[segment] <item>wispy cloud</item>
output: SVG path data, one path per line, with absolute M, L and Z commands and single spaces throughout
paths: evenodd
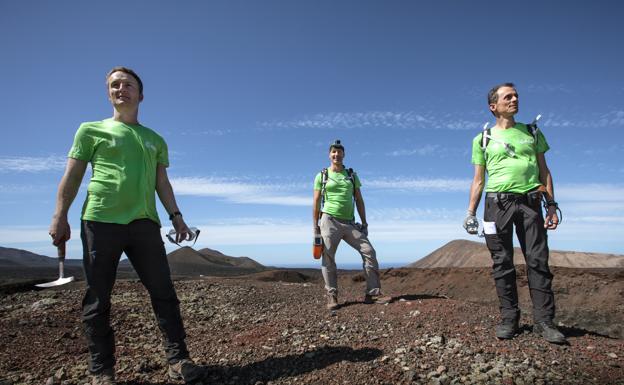
M 619 202 L 624 203 L 624 185 L 619 184 L 589 183 L 587 184 L 564 184 L 555 186 L 555 195 L 558 200 L 565 200 L 575 202 Z
M 23 172 L 34 173 L 50 171 L 56 171 L 63 170 L 66 164 L 66 157 L 60 156 L 53 155 L 46 157 L 29 157 L 25 156 L 19 157 L 0 157 L 0 172 Z
M 446 179 L 442 178 L 426 179 L 400 178 L 380 178 L 366 181 L 366 187 L 368 188 L 394 190 L 405 190 L 421 192 L 456 192 L 458 191 L 467 192 L 470 186 L 471 180 L 469 179 Z
M 227 129 L 199 129 L 197 130 L 188 130 L 180 131 L 179 133 L 180 135 L 189 136 L 224 136 L 229 134 L 233 132 L 233 130 Z
M 42 189 L 40 187 L 36 187 L 33 185 L 29 185 L 23 184 L 25 185 L 11 184 L 3 184 L 5 185 L 0 185 L 0 193 L 11 193 L 15 194 L 28 193 L 38 191 Z M 1 203 L 6 204 L 6 201 Z
M 171 182 L 177 195 L 209 196 L 220 198 L 228 202 L 247 204 L 265 204 L 295 206 L 307 206 L 311 205 L 311 194 L 303 195 L 292 193 L 307 187 L 303 184 L 289 183 L 284 184 L 272 183 L 249 183 L 243 180 L 236 178 L 198 177 L 187 177 L 185 178 L 173 178 Z
M 526 86 L 526 90 L 532 93 L 546 94 L 557 93 L 562 93 L 571 94 L 575 91 L 563 84 L 530 84 Z
M 571 127 L 582 128 L 620 128 L 624 127 L 624 110 L 616 110 L 589 114 L 585 114 L 577 116 L 573 114 L 568 114 L 564 115 L 555 113 L 545 115 L 542 121 L 540 121 L 540 126 L 545 127 L 556 127 L 567 128 Z
M 456 220 L 465 216 L 465 210 L 459 210 L 444 208 L 383 208 L 379 209 L 376 208 L 372 209 L 367 209 L 367 218 L 372 221 L 411 221 L 415 220 L 419 221 L 428 220 L 436 221 L 443 220 Z
M 179 177 L 171 179 L 176 195 L 199 196 L 214 197 L 231 203 L 242 204 L 254 204 L 292 206 L 308 206 L 312 205 L 311 188 L 310 183 L 288 182 L 279 182 L 258 178 L 198 177 Z M 365 181 L 366 188 L 372 190 L 390 191 L 431 192 L 467 192 L 470 185 L 470 179 L 446 179 L 442 178 L 428 179 L 418 179 L 398 177 L 393 178 L 370 179 Z
M 471 121 L 449 113 L 441 115 L 430 112 L 402 111 L 371 111 L 367 112 L 344 112 L 322 113 L 307 115 L 298 118 L 283 120 L 276 120 L 258 123 L 262 129 L 318 129 L 347 130 L 357 128 L 386 128 L 409 129 L 436 129 L 459 130 L 474 130 L 482 124 L 482 122 Z
M 439 145 L 434 145 L 428 144 L 419 148 L 411 149 L 406 149 L 396 150 L 386 153 L 386 155 L 397 157 L 402 156 L 410 156 L 414 155 L 423 156 L 428 156 L 434 154 L 439 154 L 445 150 Z

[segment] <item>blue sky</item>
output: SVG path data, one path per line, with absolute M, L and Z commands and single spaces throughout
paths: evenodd
M 473 170 L 470 160 L 471 141 L 486 121 L 493 121 L 486 104 L 486 93 L 493 84 L 515 81 L 520 95 L 519 121 L 528 121 L 542 113 L 541 127 L 551 147 L 546 157 L 554 177 L 556 195 L 565 215 L 562 227 L 549 235 L 551 249 L 624 253 L 624 103 L 622 3 L 615 1 L 534 1 L 514 2 L 458 1 L 289 1 L 154 2 L 0 1 L 0 68 L 3 78 L 0 165 L 0 245 L 54 256 L 46 231 L 54 208 L 55 193 L 73 137 L 79 123 L 111 117 L 104 76 L 111 67 L 122 64 L 138 71 L 146 86 L 140 112 L 141 123 L 158 131 L 168 142 L 171 162 L 169 174 L 186 222 L 203 230 L 197 247 L 209 247 L 234 256 L 248 256 L 268 265 L 311 265 L 312 220 L 311 215 L 312 182 L 316 173 L 328 164 L 327 144 L 339 137 L 346 146 L 346 164 L 356 170 L 362 181 L 372 241 L 384 266 L 410 263 L 455 238 L 473 239 L 462 228 Z M 69 214 L 74 236 L 68 245 L 68 256 L 80 258 L 79 219 L 87 178 Z M 359 262 L 357 253 L 344 244 L 338 251 L 338 265 Z M 164 232 L 170 228 L 161 206 Z

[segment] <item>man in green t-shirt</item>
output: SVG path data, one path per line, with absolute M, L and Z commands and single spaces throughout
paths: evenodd
M 518 333 L 520 314 L 516 281 L 516 271 L 513 262 L 513 231 L 514 227 L 525 257 L 530 295 L 533 303 L 534 331 L 541 334 L 549 343 L 566 343 L 564 335 L 554 326 L 555 305 L 552 287 L 552 275 L 548 265 L 549 251 L 547 241 L 547 230 L 556 230 L 559 220 L 556 212 L 557 204 L 554 200 L 553 180 L 544 155 L 549 148 L 544 136 L 538 130 L 536 135 L 524 124 L 516 122 L 514 118 L 519 108 L 517 91 L 511 82 L 492 87 L 488 95 L 489 109 L 496 118 L 496 125 L 490 130 L 474 137 L 472 148 L 472 159 L 475 169 L 467 215 L 463 225 L 469 233 L 476 234 L 476 228 L 472 224 L 476 223 L 475 215 L 485 184 L 486 193 L 484 215 L 484 230 L 486 243 L 493 259 L 493 275 L 500 304 L 501 321 L 496 328 L 496 336 L 501 339 L 511 339 Z M 547 212 L 544 220 L 540 204 L 543 193 L 547 202 Z M 485 179 L 486 170 L 488 177 L 486 186 Z
M 344 169 L 343 161 L 345 154 L 343 146 L 338 139 L 329 148 L 330 167 L 317 174 L 314 183 L 313 208 L 313 226 L 315 235 L 320 234 L 323 240 L 322 272 L 328 297 L 327 309 L 334 310 L 338 308 L 337 272 L 336 268 L 335 255 L 339 243 L 343 239 L 361 254 L 366 282 L 365 303 L 387 303 L 392 298 L 382 296 L 379 275 L 379 270 L 375 251 L 368 238 L 368 226 L 366 218 L 364 201 L 360 190 L 361 184 L 357 175 L 351 170 Z M 357 225 L 354 220 L 354 201 L 362 223 Z
M 158 134 L 138 122 L 139 103 L 143 100 L 143 84 L 136 72 L 124 67 L 114 67 L 107 76 L 108 97 L 113 107 L 113 117 L 102 121 L 83 123 L 78 130 L 68 157 L 67 167 L 58 188 L 55 211 L 50 228 L 53 244 L 62 248 L 70 236 L 70 228 L 67 217 L 68 211 L 77 193 L 88 164 L 92 164 L 92 176 L 87 189 L 87 197 L 82 209 L 81 236 L 83 247 L 83 263 L 87 288 L 82 304 L 82 318 L 85 328 L 89 352 L 89 369 L 92 375 L 92 384 L 115 384 L 115 346 L 113 330 L 110 325 L 111 294 L 121 253 L 125 253 L 150 295 L 153 309 L 160 329 L 163 335 L 170 377 L 190 381 L 201 378 L 203 370 L 191 361 L 185 342 L 185 333 L 180 313 L 179 303 L 171 278 L 155 203 L 155 191 L 170 216 L 179 243 L 192 235 L 178 208 L 166 170 L 169 164 L 166 143 Z

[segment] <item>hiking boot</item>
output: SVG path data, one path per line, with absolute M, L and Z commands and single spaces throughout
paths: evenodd
M 366 294 L 363 302 L 366 304 L 387 304 L 391 302 L 392 298 L 392 297 L 388 296 L 378 295 L 372 295 Z
M 502 320 L 496 327 L 496 337 L 500 339 L 512 339 L 519 331 L 519 325 L 517 320 Z
M 533 331 L 541 335 L 544 339 L 550 343 L 557 344 L 563 344 L 567 343 L 565 336 L 559 331 L 552 321 L 551 319 L 547 321 L 537 322 L 534 326 Z
M 336 310 L 339 306 L 336 294 L 328 294 L 328 301 L 326 306 L 328 310 Z
M 115 373 L 114 368 L 107 368 L 100 372 L 91 376 L 92 378 L 91 385 L 116 385 L 115 378 Z
M 181 360 L 176 363 L 169 365 L 168 376 L 173 380 L 183 381 L 186 383 L 191 383 L 198 380 L 202 379 L 205 373 L 204 368 L 195 364 L 192 360 L 187 358 Z

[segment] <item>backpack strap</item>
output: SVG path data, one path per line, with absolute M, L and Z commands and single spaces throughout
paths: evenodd
M 326 193 L 326 188 L 328 177 L 328 169 L 324 167 L 321 171 L 321 211 L 324 206 L 325 199 Z
M 491 137 L 491 128 L 488 127 L 489 123 L 490 122 L 486 122 L 483 128 L 481 142 L 481 148 L 483 153 L 484 159 L 487 163 L 487 159 L 486 150 L 488 145 Z
M 350 168 L 346 169 L 346 170 L 348 177 L 348 178 L 355 186 L 354 179 L 354 175 L 355 173 L 353 169 L 351 168 Z
M 535 148 L 537 149 L 538 140 L 539 136 L 539 128 L 537 124 L 538 120 L 541 118 L 541 114 L 538 114 L 536 118 L 534 119 L 532 123 L 526 125 L 527 129 L 534 139 Z

